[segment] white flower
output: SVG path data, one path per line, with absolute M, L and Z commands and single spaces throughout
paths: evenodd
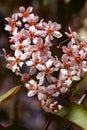
M 44 32 L 46 36 L 45 40 L 48 42 L 52 40 L 53 40 L 53 36 L 59 38 L 63 35 L 57 30 L 61 29 L 61 25 L 56 23 L 57 22 L 52 23 L 51 21 L 48 21 L 48 24 L 44 22 L 43 25 L 45 31 Z

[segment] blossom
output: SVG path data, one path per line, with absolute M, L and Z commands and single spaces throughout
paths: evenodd
M 48 81 L 49 79 L 50 81 L 50 77 L 51 75 L 50 74 L 54 72 L 52 71 L 55 71 L 54 67 L 52 67 L 53 63 L 53 60 L 52 59 L 48 59 L 45 64 L 46 65 L 40 64 L 39 65 L 38 63 L 37 68 L 40 72 L 38 73 L 36 78 L 39 79 L 39 83 L 40 85 L 43 84 L 43 83 L 45 79 L 45 75 Z
M 43 42 L 43 39 L 42 38 L 38 38 L 38 39 L 35 45 L 31 46 L 30 49 L 32 52 L 33 54 L 33 52 L 37 52 L 38 53 L 38 57 L 43 63 L 43 60 L 46 60 L 48 56 L 49 58 L 51 55 L 50 48 L 52 44 L 47 42 Z
M 56 37 L 56 38 L 60 38 L 62 35 L 59 30 L 61 29 L 61 25 L 57 23 L 50 20 L 48 22 L 44 22 L 44 19 L 39 20 L 39 16 L 35 15 L 34 15 L 32 7 L 28 7 L 26 10 L 23 6 L 21 6 L 18 13 L 13 14 L 11 18 L 9 17 L 8 17 L 4 19 L 8 22 L 5 28 L 10 34 L 10 47 L 12 51 L 12 53 L 11 54 L 7 54 L 5 50 L 6 49 L 3 49 L 5 60 L 6 58 L 7 63 L 6 67 L 14 72 L 15 72 L 15 74 L 20 76 L 22 81 L 24 85 L 28 90 L 28 96 L 30 97 L 36 95 L 41 104 L 43 109 L 48 112 L 58 112 L 56 111 L 62 109 L 64 105 L 60 101 L 59 103 L 59 98 L 67 92 L 71 86 L 74 81 L 80 81 L 83 75 L 87 74 L 87 39 L 86 35 L 81 41 L 78 40 L 77 33 L 72 31 L 70 27 L 69 28 L 69 33 L 67 32 L 64 33 L 70 38 L 67 40 L 65 40 L 67 43 L 66 47 L 64 44 L 61 48 L 62 54 L 61 58 L 58 54 L 53 54 L 52 48 L 54 44 L 52 40 Z M 55 48 L 60 49 L 60 46 Z M 60 45 L 62 45 L 61 42 Z
M 67 46 L 68 47 L 64 46 L 62 47 L 62 51 L 68 56 L 66 57 L 70 56 L 68 57 L 73 56 L 73 52 L 74 46 L 72 42 L 69 42 Z
M 57 111 L 62 109 L 64 107 L 62 105 L 58 105 L 60 104 L 56 101 L 53 102 L 53 103 L 49 105 L 49 108 L 51 112 L 57 112 Z
M 52 113 L 57 112 L 57 111 L 62 109 L 64 107 L 61 105 L 59 105 L 58 101 L 54 101 L 54 102 L 49 104 L 48 106 L 45 101 L 42 101 L 41 104 L 43 109 L 47 112 L 51 112 Z
M 56 23 L 56 22 L 53 23 L 50 21 L 47 23 L 44 22 L 43 24 L 44 30 L 44 32 L 46 36 L 45 40 L 48 41 L 49 41 L 53 40 L 53 36 L 59 38 L 63 35 L 57 30 L 60 30 L 61 29 L 61 25 Z
M 12 56 L 6 57 L 6 59 L 8 63 L 6 66 L 7 66 L 7 68 L 11 69 L 13 72 L 18 71 L 20 71 L 20 67 L 23 67 L 21 66 L 25 63 L 23 63 L 22 55 L 21 51 L 20 53 L 17 51 L 16 50 L 14 56 Z
M 67 86 L 67 87 L 71 85 L 72 81 L 79 81 L 81 79 L 78 71 L 74 69 L 70 70 L 62 69 L 61 68 L 59 78 L 62 82 L 62 84 Z
M 25 7 L 22 6 L 18 9 L 20 10 L 19 17 L 22 17 L 23 18 L 23 22 L 25 22 L 27 17 L 29 17 L 29 16 L 32 12 L 33 8 L 32 7 L 28 7 L 26 10 Z
M 38 40 L 39 34 L 38 30 L 33 26 L 29 27 L 29 29 L 25 31 L 26 36 L 27 38 L 26 39 L 29 44 L 32 42 L 35 44 Z
M 66 69 L 70 68 L 70 64 L 71 65 L 67 55 L 65 54 L 63 54 L 61 58 L 61 62 L 62 60 L 61 64 L 61 68 L 65 68 Z
M 30 66 L 29 74 L 32 75 L 36 72 L 37 68 L 36 68 L 39 63 L 39 61 L 37 53 L 33 53 L 32 56 L 32 58 L 25 63 L 27 64 L 25 65 Z
M 69 28 L 69 32 L 71 33 L 65 32 L 65 34 L 71 39 L 72 43 L 75 43 L 77 38 L 77 33 L 72 31 L 70 27 Z
M 29 97 L 33 96 L 38 93 L 39 89 L 39 86 L 35 80 L 31 79 L 30 81 L 29 79 L 29 82 L 25 84 L 25 87 L 29 90 L 28 95 Z
M 21 23 L 18 19 L 18 14 L 16 13 L 14 14 L 13 14 L 11 18 L 9 17 L 5 18 L 5 20 L 9 23 L 5 26 L 5 30 L 10 31 L 8 32 L 13 33 L 14 30 L 18 28 L 17 27 L 21 26 Z
M 30 14 L 29 17 L 26 18 L 27 25 L 26 23 L 25 26 L 26 30 L 27 29 L 31 26 L 36 26 L 37 22 L 38 24 L 39 18 L 40 17 L 33 15 L 35 14 Z
M 20 30 L 20 32 L 16 30 L 14 31 L 12 36 L 10 38 L 10 42 L 13 43 L 17 44 L 21 44 L 26 41 L 27 36 L 26 35 L 26 31 L 27 30 L 24 29 Z M 27 44 L 28 44 L 28 43 L 27 42 Z

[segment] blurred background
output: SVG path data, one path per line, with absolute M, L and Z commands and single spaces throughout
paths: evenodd
M 55 21 L 61 24 L 63 26 L 62 27 L 61 31 L 63 35 L 65 31 L 69 31 L 68 30 L 69 25 L 73 31 L 77 31 L 79 35 L 79 38 L 84 35 L 87 35 L 87 0 L 18 0 L 0 0 L 0 55 L 2 54 L 2 48 L 6 48 L 9 53 L 9 35 L 4 29 L 5 23 L 6 25 L 4 18 L 12 15 L 12 13 L 17 12 L 19 7 L 23 5 L 26 9 L 29 6 L 33 6 L 34 10 L 35 15 L 36 14 L 42 19 L 47 22 L 49 20 Z M 61 119 L 48 113 L 44 112 L 44 111 L 41 107 L 36 97 L 31 98 L 27 97 L 27 90 L 25 89 L 19 93 L 6 104 L 4 106 L 1 102 L 0 105 L 0 122 L 1 126 L 6 127 L 13 130 L 19 129 L 34 130 L 46 130 L 47 123 L 51 118 L 52 120 L 48 129 L 49 130 L 61 130 L 66 126 L 67 122 L 63 123 Z M 11 88 L 20 84 L 21 84 L 20 78 L 15 76 L 15 74 L 5 68 L 6 63 L 4 58 L 0 57 L 0 95 L 1 95 Z M 58 44 L 65 39 L 65 35 L 60 41 L 56 41 Z M 82 129 L 76 127 L 73 129 L 77 130 L 81 130 Z

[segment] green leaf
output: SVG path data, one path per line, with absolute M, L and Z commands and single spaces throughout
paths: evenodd
M 71 105 L 67 107 L 65 107 L 57 112 L 56 115 L 57 115 L 64 118 L 77 125 L 85 130 L 87 130 L 87 110 L 80 105 L 72 104 L 74 105 Z
M 82 79 L 78 85 L 77 86 L 76 94 L 74 94 L 81 97 L 81 95 L 83 95 L 87 90 L 87 76 L 86 74 L 83 78 L 82 76 Z
M 17 94 L 21 87 L 22 86 L 19 86 L 15 87 L 11 89 L 2 95 L 0 97 L 0 102 L 5 103 L 6 103 L 13 97 Z

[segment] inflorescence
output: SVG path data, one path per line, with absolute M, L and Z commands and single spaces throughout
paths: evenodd
M 61 25 L 55 22 L 49 21 L 48 22 L 48 23 L 44 22 L 44 19 L 40 20 L 39 21 L 39 17 L 32 12 L 33 8 L 29 6 L 26 10 L 23 6 L 21 6 L 18 13 L 13 14 L 11 18 L 9 17 L 5 18 L 8 24 L 6 24 L 5 29 L 11 35 L 10 40 L 10 47 L 12 51 L 12 53 L 11 54 L 7 54 L 4 48 L 4 55 L 7 62 L 7 63 L 6 67 L 14 72 L 15 72 L 15 74 L 20 76 L 22 81 L 23 81 L 25 86 L 28 90 L 28 95 L 29 97 L 33 96 L 37 94 L 38 98 L 38 99 L 41 103 L 41 104 L 45 111 L 50 112 L 55 112 L 63 107 L 63 105 L 58 102 L 57 97 L 61 94 L 65 94 L 71 86 L 72 82 L 75 81 L 80 81 L 82 76 L 86 75 L 87 69 L 87 37 L 82 38 L 82 41 L 79 41 L 76 32 L 72 32 L 70 28 L 69 29 L 70 33 L 65 32 L 66 34 L 70 39 L 66 46 L 63 45 L 61 48 L 62 54 L 61 60 L 57 55 L 53 56 L 51 49 L 53 40 L 55 37 L 58 38 L 62 37 L 62 35 L 59 30 L 61 29 Z M 59 46 L 56 47 L 59 48 Z

